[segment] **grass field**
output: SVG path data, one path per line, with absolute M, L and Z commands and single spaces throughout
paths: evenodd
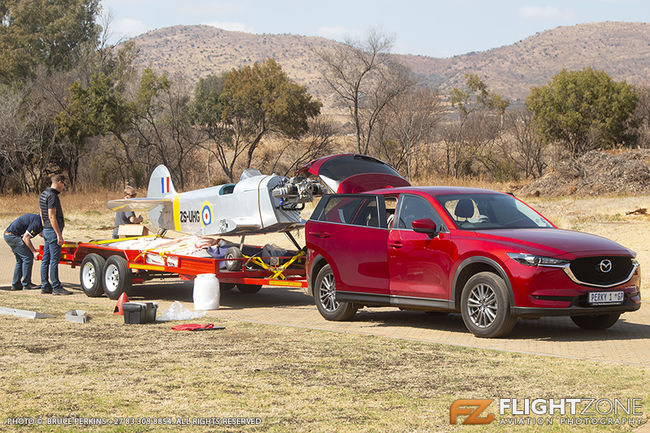
M 210 319 L 211 324 L 227 326 L 224 331 L 172 332 L 169 322 L 129 327 L 103 306 L 91 302 L 15 294 L 0 290 L 0 306 L 48 312 L 58 316 L 44 321 L 0 316 L 0 431 L 128 431 L 151 432 L 163 431 L 348 432 L 531 431 L 549 432 L 632 431 L 632 427 L 599 425 L 566 427 L 556 415 L 553 426 L 499 426 L 500 416 L 488 426 L 450 426 L 449 407 L 454 400 L 477 398 L 600 398 L 641 399 L 645 420 L 650 406 L 650 372 L 643 368 L 559 358 L 456 347 L 388 338 Z M 650 197 L 582 198 L 568 198 L 527 200 L 563 228 L 579 229 L 607 236 L 637 251 L 643 267 L 649 267 L 650 217 L 624 213 L 650 204 Z M 66 240 L 86 240 L 111 236 L 113 215 L 104 205 L 115 194 L 101 193 L 64 194 L 62 198 L 66 219 Z M 7 224 L 19 214 L 36 211 L 37 196 L 0 197 L 0 224 Z M 191 425 L 193 418 L 251 417 L 255 425 Z M 134 424 L 93 426 L 47 425 L 48 421 L 60 422 L 83 418 L 96 418 Z M 67 323 L 62 317 L 66 311 L 83 307 L 93 319 L 86 325 Z M 45 424 L 30 426 L 7 425 L 7 420 L 16 417 L 39 419 Z M 190 425 L 153 425 L 158 421 L 175 421 L 188 421 Z M 487 411 L 496 412 L 495 402 Z
M 3 426 L 1 431 L 78 431 L 78 426 L 47 426 L 48 419 L 82 418 L 131 419 L 136 425 L 84 427 L 83 431 L 142 431 L 387 432 L 429 432 L 454 430 L 448 420 L 450 403 L 460 398 L 549 398 L 576 397 L 641 399 L 645 408 L 650 402 L 648 370 L 579 361 L 454 347 L 384 338 L 236 322 L 215 322 L 226 330 L 195 332 L 173 332 L 168 322 L 130 327 L 102 307 L 89 303 L 84 307 L 92 319 L 85 325 L 69 323 L 61 319 L 66 310 L 80 308 L 79 303 L 36 296 L 19 297 L 0 291 L 0 305 L 54 313 L 59 319 L 31 320 L 0 316 L 0 340 L 3 350 L 0 356 L 0 420 L 22 416 L 43 420 L 44 425 L 31 427 Z M 154 420 L 206 418 L 240 417 L 259 418 L 260 424 L 249 426 L 166 426 L 145 424 Z M 556 426 L 528 427 L 516 431 L 567 431 L 556 416 Z M 619 427 L 598 426 L 574 428 L 578 431 L 629 431 Z M 494 425 L 461 429 L 471 431 L 504 431 L 495 420 Z

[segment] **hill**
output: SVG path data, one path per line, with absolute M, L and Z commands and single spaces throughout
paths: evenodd
M 444 91 L 463 84 L 465 73 L 476 73 L 494 90 L 512 99 L 525 99 L 531 86 L 541 86 L 562 69 L 578 70 L 589 66 L 606 71 L 616 80 L 625 80 L 632 84 L 650 84 L 650 23 L 605 22 L 561 27 L 539 33 L 513 44 L 481 52 L 474 52 L 448 58 L 435 58 L 423 56 L 394 54 L 395 59 L 411 68 L 420 80 L 434 84 Z M 320 63 L 312 50 L 335 46 L 338 42 L 323 38 L 284 34 L 253 34 L 229 31 L 203 25 L 190 26 L 174 26 L 152 31 L 134 38 L 141 51 L 136 62 L 139 67 L 151 66 L 154 70 L 166 72 L 170 75 L 181 73 L 193 84 L 202 76 L 223 72 L 272 57 L 278 62 L 292 79 L 308 87 L 309 91 L 327 103 L 331 96 L 320 80 Z

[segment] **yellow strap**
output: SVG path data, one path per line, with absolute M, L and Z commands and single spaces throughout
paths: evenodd
M 134 240 L 139 239 L 145 237 L 153 237 L 156 235 L 147 235 L 143 236 L 131 237 L 114 239 L 100 240 L 92 240 L 87 243 L 91 244 L 104 244 L 118 242 L 129 240 Z

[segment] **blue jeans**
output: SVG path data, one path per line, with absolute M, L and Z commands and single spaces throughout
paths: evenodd
M 56 232 L 52 229 L 44 228 L 42 234 L 44 241 L 44 245 L 43 256 L 41 266 L 41 288 L 46 290 L 50 288 L 54 290 L 62 288 L 58 275 L 58 265 L 61 253 L 61 247 L 57 242 L 57 237 Z M 49 272 L 49 280 L 48 277 L 48 270 Z
M 33 254 L 25 244 L 22 237 L 5 233 L 4 238 L 6 242 L 10 247 L 15 256 L 16 260 L 12 282 L 12 287 L 17 288 L 21 283 L 21 278 L 23 289 L 32 284 L 31 283 L 31 278 L 33 262 L 34 258 Z

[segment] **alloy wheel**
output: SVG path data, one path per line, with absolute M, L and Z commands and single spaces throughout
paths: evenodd
M 335 288 L 334 275 L 333 273 L 329 273 L 323 278 L 319 289 L 319 293 L 321 304 L 326 311 L 331 312 L 335 311 L 339 306 L 339 304 L 336 300 L 336 292 Z
M 498 306 L 497 298 L 492 288 L 486 284 L 477 284 L 470 292 L 467 302 L 469 316 L 473 324 L 480 328 L 487 328 L 493 323 L 497 316 Z

